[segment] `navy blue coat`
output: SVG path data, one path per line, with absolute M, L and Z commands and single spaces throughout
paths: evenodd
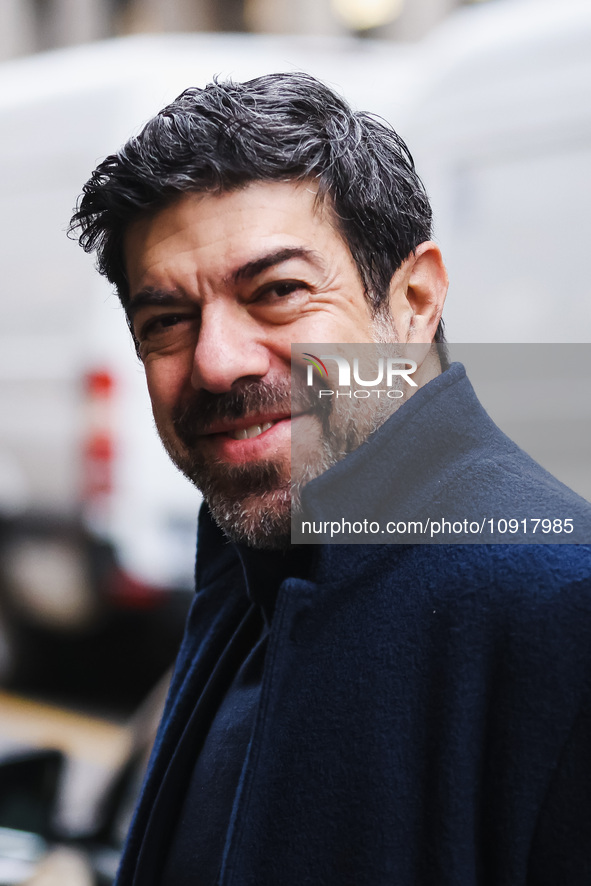
M 591 548 L 585 545 L 322 545 L 310 580 L 288 579 L 281 584 L 272 625 L 256 722 L 227 834 L 220 881 L 223 886 L 473 886 L 582 886 L 591 882 Z M 249 605 L 236 547 L 225 542 L 205 511 L 201 514 L 197 589 L 166 709 L 118 880 L 120 886 L 156 884 L 168 841 L 176 794 L 192 763 L 177 759 L 180 737 L 227 638 Z M 499 432 L 480 407 L 461 368 L 455 366 L 421 390 L 351 457 L 370 479 L 379 470 L 380 484 L 400 507 L 413 491 L 408 468 L 428 436 L 454 434 L 459 420 L 470 429 L 471 440 L 458 454 L 457 475 L 476 472 L 478 495 L 492 505 L 518 499 L 527 511 L 545 503 L 588 519 L 589 506 L 549 477 Z M 331 471 L 307 486 L 307 505 L 318 513 L 330 490 Z M 441 491 L 435 477 L 414 484 L 427 506 Z

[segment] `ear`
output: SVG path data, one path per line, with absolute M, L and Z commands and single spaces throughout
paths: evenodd
M 398 341 L 405 342 L 428 343 L 432 342 L 441 316 L 448 287 L 448 278 L 439 247 L 430 240 L 420 244 L 395 273 L 390 284 L 389 297 L 390 309 Z

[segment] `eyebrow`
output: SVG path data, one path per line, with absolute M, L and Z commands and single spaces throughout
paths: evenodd
M 146 288 L 131 296 L 126 308 L 126 312 L 130 321 L 132 321 L 136 313 L 142 308 L 146 306 L 154 306 L 175 307 L 188 302 L 188 299 L 179 292 L 174 290 L 169 291 L 151 288 Z
M 225 283 L 237 283 L 252 279 L 269 268 L 295 258 L 303 259 L 320 268 L 325 267 L 320 253 L 305 247 L 285 247 L 272 252 L 268 253 L 241 266 L 226 278 Z
M 322 256 L 314 250 L 304 247 L 284 247 L 243 264 L 226 277 L 223 281 L 225 285 L 237 284 L 254 278 L 266 270 L 292 259 L 302 259 L 320 269 L 324 268 Z M 136 314 L 141 308 L 148 306 L 169 307 L 177 307 L 189 301 L 179 290 L 162 290 L 149 287 L 132 295 L 126 309 L 127 316 L 131 322 Z

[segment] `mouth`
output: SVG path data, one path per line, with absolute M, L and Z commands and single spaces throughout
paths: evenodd
M 263 433 L 271 428 L 276 422 L 267 421 L 267 422 L 253 424 L 245 428 L 235 429 L 227 432 L 232 439 L 239 440 L 251 439 L 259 436 Z
M 251 415 L 242 419 L 222 420 L 213 424 L 200 434 L 195 442 L 199 448 L 203 447 L 202 452 L 219 461 L 236 464 L 263 460 L 278 457 L 289 459 L 291 435 L 291 414 Z
M 252 415 L 233 421 L 221 421 L 211 425 L 198 436 L 205 438 L 218 437 L 222 436 L 233 440 L 242 441 L 256 438 L 264 434 L 279 424 L 290 421 L 292 417 L 291 413 L 267 415 Z

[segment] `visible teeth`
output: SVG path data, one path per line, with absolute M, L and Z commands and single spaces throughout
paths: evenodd
M 237 440 L 242 440 L 256 437 L 272 427 L 273 422 L 265 422 L 263 425 L 256 424 L 246 428 L 229 432 L 229 436 Z

